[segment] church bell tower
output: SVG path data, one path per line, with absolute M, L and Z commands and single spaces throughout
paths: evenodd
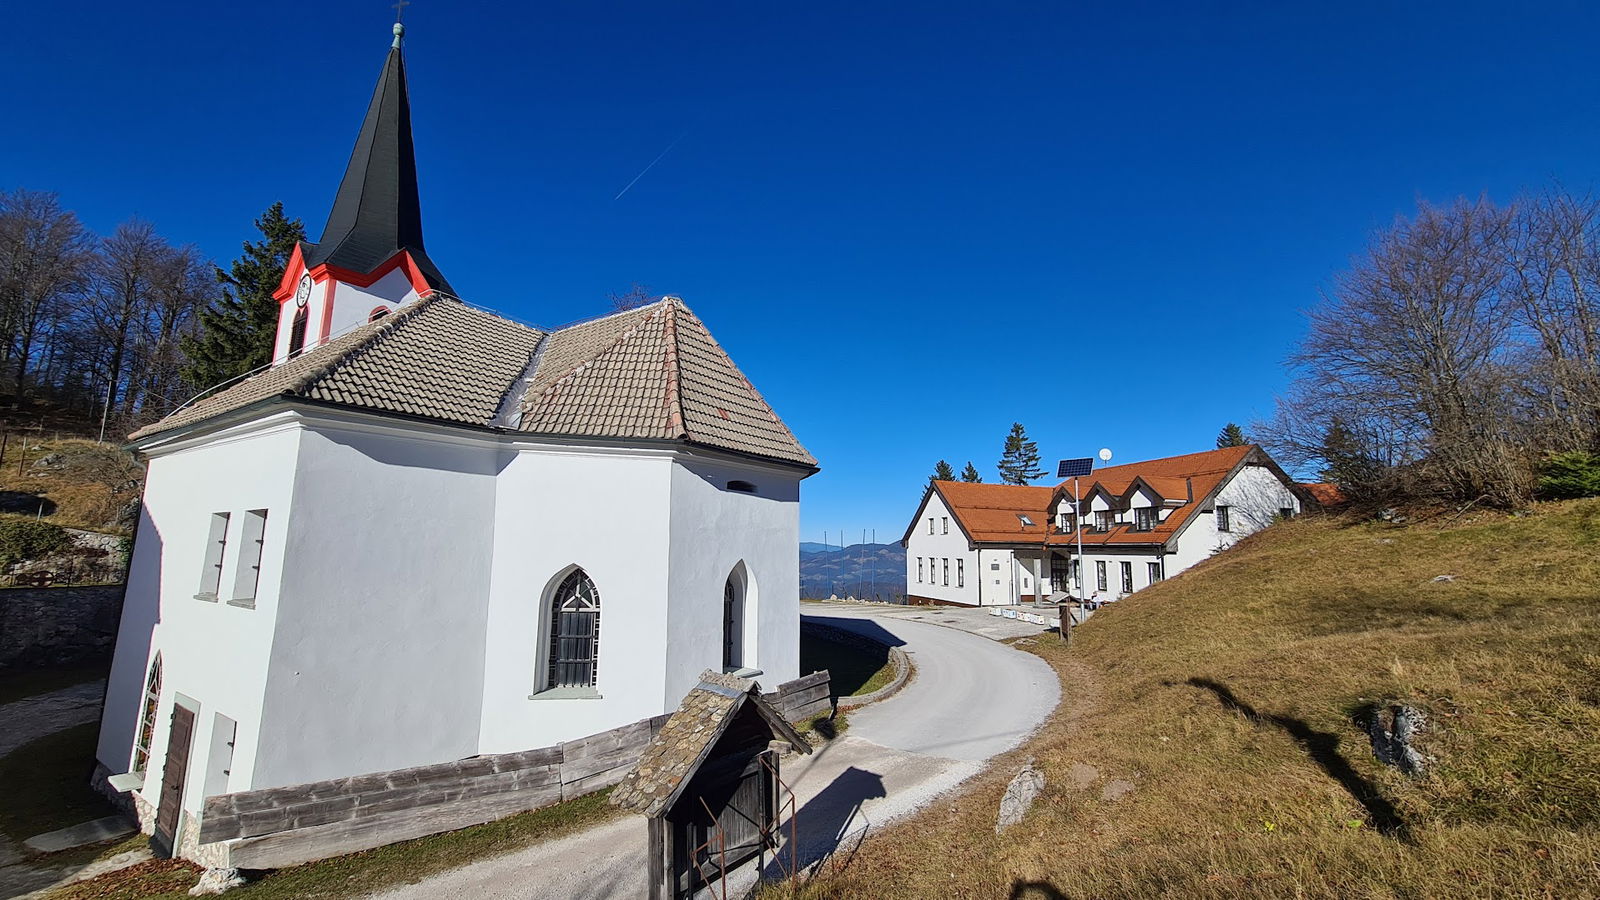
M 393 27 L 394 37 L 328 219 L 318 243 L 300 242 L 290 259 L 275 296 L 280 306 L 273 363 L 281 363 L 419 297 L 440 293 L 453 296 L 453 290 L 425 251 L 402 43 L 405 27 L 397 21 Z

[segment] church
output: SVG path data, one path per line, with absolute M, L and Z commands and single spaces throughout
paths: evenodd
M 800 484 L 818 465 L 688 307 L 675 297 L 555 330 L 535 328 L 463 303 L 425 248 L 399 24 L 320 240 L 296 247 L 277 292 L 280 314 L 271 366 L 197 399 L 133 435 L 131 446 L 147 463 L 147 480 L 98 745 L 99 781 L 132 800 L 145 827 L 173 847 L 190 834 L 206 798 L 546 747 L 672 711 L 708 668 L 776 684 L 799 675 L 798 510 Z

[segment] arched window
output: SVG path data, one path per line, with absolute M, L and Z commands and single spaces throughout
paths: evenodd
M 389 310 L 386 306 L 377 306 L 369 312 L 368 323 L 375 322 L 388 314 Z
M 725 582 L 723 597 L 723 642 L 722 665 L 725 670 L 736 669 L 744 665 L 743 633 L 744 629 L 744 586 L 737 570 L 730 574 Z
M 309 315 L 307 307 L 301 306 L 293 317 L 289 339 L 288 354 L 291 358 L 300 354 L 304 350 Z
M 147 768 L 152 738 L 154 733 L 162 678 L 161 665 L 161 655 L 157 653 L 148 674 L 135 743 L 132 770 L 136 772 L 143 772 Z
M 597 684 L 597 675 L 600 599 L 594 584 L 582 569 L 574 569 L 558 586 L 551 600 L 551 620 L 548 650 L 548 688 L 593 687 Z

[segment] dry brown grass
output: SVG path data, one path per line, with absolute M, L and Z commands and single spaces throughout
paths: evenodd
M 798 894 L 809 897 L 1600 897 L 1600 500 L 1547 505 L 1524 517 L 1481 512 L 1447 524 L 1396 526 L 1308 519 L 1279 526 L 1179 577 L 1101 612 L 1077 634 L 1070 652 L 1050 641 L 1029 645 L 1061 673 L 1066 700 L 1051 721 L 1028 745 L 1002 758 L 960 796 L 870 839 L 845 867 L 827 870 Z M 1435 721 L 1423 748 L 1436 760 L 1426 775 L 1412 779 L 1376 762 L 1356 717 L 1367 704 L 1398 699 L 1424 706 Z M 1050 783 L 1025 823 L 997 837 L 992 826 L 1004 786 L 1027 756 L 1036 756 Z M 1131 783 L 1133 791 L 1117 800 L 1103 793 L 1113 779 Z
M 0 470 L 0 494 L 10 511 L 31 516 L 37 509 L 37 499 L 46 501 L 44 519 L 63 526 L 105 531 L 119 531 L 118 516 L 129 503 L 141 496 L 144 469 L 132 454 L 113 444 L 101 444 L 87 439 L 32 440 L 23 435 L 11 434 Z

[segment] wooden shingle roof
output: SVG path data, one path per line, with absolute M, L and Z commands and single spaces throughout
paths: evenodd
M 682 703 L 657 733 L 634 768 L 614 790 L 609 800 L 614 805 L 656 817 L 673 806 L 695 773 L 742 710 L 749 706 L 770 726 L 776 738 L 787 741 L 797 751 L 809 754 L 812 747 L 763 697 L 756 682 L 706 670 L 701 676 L 701 682 L 686 695 Z

